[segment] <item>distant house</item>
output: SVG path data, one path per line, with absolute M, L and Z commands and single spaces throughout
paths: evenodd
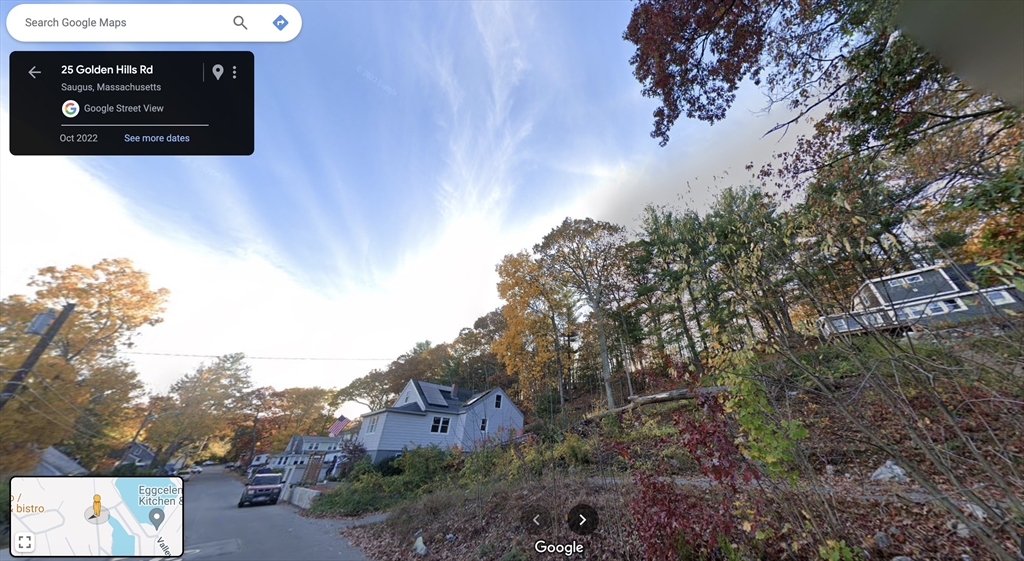
M 323 454 L 320 470 L 315 479 L 319 481 L 325 478 L 328 472 L 335 464 L 335 460 L 341 454 L 340 449 L 341 443 L 353 437 L 344 434 L 334 437 L 296 435 L 292 436 L 284 451 L 277 454 L 270 455 L 262 465 L 270 469 L 284 471 L 290 478 L 292 473 L 297 473 L 296 477 L 305 471 L 314 454 Z M 250 469 L 250 473 L 262 464 L 257 464 L 256 460 L 261 458 L 257 455 Z
M 128 444 L 125 448 L 115 451 L 112 455 L 118 459 L 118 465 L 133 463 L 138 467 L 142 468 L 150 466 L 156 456 L 155 451 L 148 445 L 143 443 L 136 442 Z
M 339 448 L 342 441 L 347 439 L 347 436 L 327 437 L 315 436 L 293 435 L 283 452 L 269 456 L 265 463 L 268 467 L 276 469 L 283 469 L 290 466 L 305 466 L 309 461 L 312 454 L 318 452 L 324 452 L 323 465 L 329 468 L 339 453 Z
M 467 450 L 475 449 L 483 443 L 497 439 L 505 440 L 522 431 L 523 415 L 503 390 L 496 388 L 475 394 L 455 387 L 410 380 L 391 407 L 363 414 L 358 437 L 375 463 L 398 454 L 403 448 L 436 445 L 447 448 L 457 447 Z
M 72 459 L 51 446 L 44 450 L 39 462 L 30 475 L 35 476 L 79 476 L 89 474 L 87 470 Z
M 872 331 L 908 332 L 949 325 L 1001 315 L 1003 310 L 1024 311 L 1024 293 L 1009 285 L 981 289 L 972 287 L 971 277 L 978 268 L 975 264 L 955 266 L 932 266 L 869 280 L 861 285 L 854 295 L 850 312 L 821 317 L 818 321 L 819 330 L 826 337 Z

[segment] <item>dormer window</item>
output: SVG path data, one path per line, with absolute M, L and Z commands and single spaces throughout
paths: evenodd
M 494 407 L 496 409 L 500 409 L 502 405 L 502 397 L 500 394 L 495 396 L 495 400 Z

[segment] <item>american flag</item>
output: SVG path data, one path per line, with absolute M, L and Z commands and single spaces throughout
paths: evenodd
M 329 435 L 334 438 L 352 422 L 342 415 L 329 427 Z

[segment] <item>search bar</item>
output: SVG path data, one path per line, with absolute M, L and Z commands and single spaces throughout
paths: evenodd
M 11 9 L 6 20 L 7 30 L 14 39 L 21 42 L 285 42 L 295 39 L 302 27 L 302 17 L 295 8 L 286 4 L 20 4 Z

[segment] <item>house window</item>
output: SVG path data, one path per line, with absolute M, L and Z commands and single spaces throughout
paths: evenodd
M 481 432 L 486 432 L 487 430 L 487 420 L 488 419 L 484 418 L 481 423 L 481 427 L 480 428 Z
M 907 284 L 923 282 L 923 279 L 921 275 L 911 275 L 911 276 L 895 279 L 893 279 L 888 282 L 889 286 L 893 287 L 897 287 L 902 286 Z
M 432 425 L 430 431 L 431 433 L 435 433 L 448 434 L 449 428 L 450 418 L 444 417 L 433 417 Z
M 378 418 L 379 417 L 372 417 L 370 420 L 367 430 L 368 435 L 369 434 L 374 433 L 376 429 Z
M 495 409 L 500 409 L 502 404 L 502 397 L 500 394 L 495 396 L 495 406 L 494 404 Z
M 408 403 L 410 398 L 410 396 L 406 395 L 404 401 L 404 403 Z
M 319 450 L 320 446 L 319 442 L 318 444 L 317 442 L 313 447 L 312 449 L 315 450 Z
M 944 302 L 931 302 L 926 305 L 926 312 L 928 316 L 942 315 L 948 313 L 950 310 Z
M 967 310 L 967 306 L 962 300 L 958 299 L 951 299 L 949 300 L 945 300 L 944 302 L 949 310 L 950 312 L 958 311 L 962 311 Z
M 985 296 L 992 305 L 997 306 L 1012 304 L 1014 300 L 1007 291 L 1003 290 L 986 293 Z
M 910 306 L 896 310 L 897 317 L 902 320 L 907 320 L 920 318 L 924 314 L 925 308 L 924 303 L 923 304 Z

